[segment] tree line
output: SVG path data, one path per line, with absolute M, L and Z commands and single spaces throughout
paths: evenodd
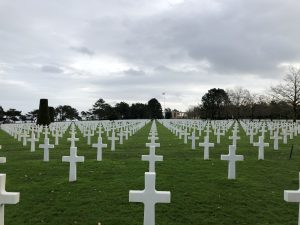
M 77 120 L 106 120 L 129 119 L 144 119 L 148 118 L 159 119 L 163 118 L 162 107 L 160 103 L 157 99 L 153 98 L 149 100 L 146 104 L 142 103 L 134 103 L 130 105 L 126 102 L 122 102 L 118 103 L 113 106 L 107 103 L 104 99 L 100 98 L 93 104 L 92 108 L 87 111 L 82 111 L 80 112 L 75 108 L 69 105 L 60 105 L 56 107 L 47 107 L 47 114 L 49 114 L 49 121 L 52 122 L 56 121 Z M 32 110 L 23 116 L 22 112 L 15 109 L 10 109 L 6 111 L 0 106 L 0 121 L 12 122 L 21 120 L 22 121 L 36 121 L 39 115 L 39 109 Z
M 299 108 L 300 110 L 300 69 L 294 67 L 290 67 L 288 72 L 281 83 L 276 86 L 272 86 L 269 90 L 267 94 L 263 95 L 255 94 L 244 88 L 240 87 L 226 90 L 218 88 L 212 88 L 202 97 L 201 102 L 198 106 L 192 107 L 187 111 L 187 117 L 190 118 L 215 119 L 270 119 L 294 119 L 292 120 L 300 119 Z
M 295 67 L 290 67 L 289 71 L 279 85 L 271 87 L 267 94 L 262 95 L 253 93 L 246 89 L 241 87 L 226 90 L 219 88 L 213 88 L 203 95 L 200 104 L 190 108 L 186 113 L 186 118 L 217 119 L 291 119 L 295 120 L 300 118 L 299 109 L 300 111 L 300 69 Z M 93 105 L 91 109 L 79 113 L 77 109 L 69 105 L 60 105 L 56 107 L 49 107 L 49 113 L 50 121 L 81 120 L 105 120 L 128 119 L 142 119 L 151 118 L 158 119 L 163 118 L 162 107 L 158 100 L 154 98 L 145 103 L 134 103 L 130 105 L 125 102 L 119 102 L 113 106 L 107 103 L 104 99 L 100 98 Z M 35 120 L 38 116 L 39 110 L 37 109 L 23 115 L 22 112 L 15 109 L 8 109 L 6 112 L 0 105 L 0 121 Z M 165 118 L 172 118 L 172 110 L 168 107 L 165 111 Z

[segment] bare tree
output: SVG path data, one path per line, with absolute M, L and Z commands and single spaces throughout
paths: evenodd
M 245 103 L 249 110 L 250 115 L 249 115 L 251 119 L 252 120 L 253 120 L 255 115 L 255 111 L 257 104 L 259 100 L 259 95 L 255 93 L 249 93 L 249 94 L 246 98 L 246 103 Z
M 300 104 L 300 69 L 292 66 L 289 69 L 289 73 L 287 74 L 286 75 L 282 83 L 276 86 L 272 87 L 271 88 L 272 95 L 275 99 L 279 101 L 283 101 L 289 104 L 293 107 L 293 116 L 294 122 L 297 118 L 298 112 L 298 108 Z
M 236 88 L 227 90 L 228 95 L 231 103 L 234 108 L 235 113 L 235 117 L 238 119 L 240 119 L 241 113 L 241 108 L 247 104 L 251 96 L 250 91 L 241 87 L 234 87 Z

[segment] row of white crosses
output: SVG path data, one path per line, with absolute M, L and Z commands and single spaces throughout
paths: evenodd
M 4 220 L 5 216 L 4 209 L 6 204 L 17 204 L 19 201 L 20 197 L 20 193 L 12 192 L 6 192 L 5 188 L 6 180 L 6 174 L 1 174 L 0 172 L 0 225 L 4 225 Z M 0 163 L 6 163 L 6 157 L 0 157 Z M 2 149 L 2 147 L 0 144 L 0 149 Z
M 75 124 L 73 123 L 72 122 L 71 129 L 70 133 L 72 137 L 67 140 L 71 142 L 70 152 L 70 156 L 63 156 L 62 161 L 64 162 L 68 162 L 70 163 L 69 174 L 69 181 L 72 182 L 77 180 L 77 163 L 80 162 L 84 162 L 84 156 L 78 156 L 77 153 L 77 148 L 74 143 L 80 139 L 75 137 L 76 133 L 75 129 Z M 92 147 L 97 148 L 97 161 L 102 161 L 102 148 L 106 148 L 108 144 L 103 144 L 102 142 L 102 138 L 101 134 L 102 134 L 101 124 L 100 123 L 98 134 L 99 134 L 98 138 L 98 142 L 96 144 L 92 144 Z M 112 146 L 113 146 L 111 150 L 114 151 L 115 149 L 114 145 L 115 137 L 114 129 L 113 128 L 111 140 L 112 140 Z M 88 145 L 90 141 L 91 131 L 89 128 L 88 135 Z
M 115 151 L 116 149 L 116 144 L 118 140 L 120 145 L 124 143 L 123 139 L 128 140 L 128 137 L 133 135 L 134 134 L 146 124 L 148 122 L 145 120 L 122 120 L 120 121 L 100 121 L 102 122 L 97 121 L 93 121 L 77 122 L 76 125 L 77 125 L 79 129 L 87 139 L 87 144 L 90 145 L 92 144 L 91 138 L 95 135 L 95 132 L 101 132 L 101 135 L 99 134 L 98 138 L 104 133 L 109 141 L 110 141 L 110 145 L 111 151 Z
M 62 137 L 63 133 L 66 131 L 69 126 L 69 123 L 54 123 L 49 126 L 45 126 L 27 123 L 25 124 L 9 124 L 5 125 L 2 129 L 19 141 L 22 142 L 23 146 L 27 146 L 28 141 L 30 144 L 30 150 L 31 152 L 35 152 L 36 146 L 36 142 L 38 142 L 40 138 L 40 134 L 44 132 L 45 136 L 44 141 L 41 148 L 46 149 L 45 153 L 52 147 L 49 142 L 49 137 L 48 135 L 52 134 L 53 137 L 55 137 L 55 145 L 59 145 L 59 137 Z M 46 154 L 45 154 L 45 158 L 47 158 Z
M 282 140 L 283 145 L 288 143 L 288 138 L 292 139 L 299 134 L 300 128 L 299 124 L 298 123 L 283 121 L 248 121 L 244 120 L 246 121 L 241 121 L 241 125 L 246 132 L 246 133 L 250 138 L 250 144 L 253 144 L 253 137 L 259 133 L 259 135 L 263 140 L 265 137 L 265 133 L 269 132 L 270 139 L 273 140 L 273 146 L 274 150 L 279 150 L 279 140 Z
M 213 129 L 213 134 L 217 136 L 217 144 L 220 144 L 221 138 L 233 123 L 232 121 L 227 121 L 217 122 L 213 121 L 183 120 L 160 120 L 163 124 L 165 126 L 181 140 L 183 136 L 184 143 L 187 144 L 189 139 L 190 141 L 191 139 L 191 149 L 196 149 L 196 141 L 198 141 L 200 136 L 201 138 L 203 131 L 208 137 L 210 132 L 211 134 L 211 129 Z
M 207 121 L 191 125 L 191 120 L 162 120 L 161 122 L 169 129 L 174 133 L 179 134 L 179 138 L 183 135 L 185 140 L 188 133 L 189 128 L 193 127 L 194 130 L 191 135 L 186 139 L 191 140 L 192 149 L 196 149 L 196 140 L 200 138 L 196 136 L 195 127 L 202 127 L 198 129 L 200 135 L 202 129 L 206 135 L 203 143 L 199 143 L 200 147 L 204 147 L 204 158 L 205 160 L 209 159 L 209 148 L 214 147 L 213 144 L 209 142 L 210 125 L 214 132 L 217 137 L 217 144 L 221 143 L 220 142 L 220 136 L 225 135 L 225 132 L 233 125 L 232 135 L 228 138 L 232 140 L 232 145 L 236 145 L 237 141 L 241 138 L 237 135 L 238 133 L 238 123 L 231 121 L 223 122 Z M 254 147 L 258 147 L 258 160 L 264 160 L 264 151 L 265 147 L 269 147 L 271 145 L 265 141 L 265 135 L 269 130 L 270 134 L 270 139 L 275 141 L 273 146 L 274 150 L 279 150 L 279 140 L 283 138 L 283 143 L 287 143 L 287 130 L 290 130 L 289 135 L 294 136 L 298 134 L 299 126 L 296 124 L 291 125 L 276 123 L 270 122 L 266 123 L 262 122 L 253 122 L 241 121 L 241 124 L 246 133 L 250 138 L 250 142 Z M 257 135 L 259 132 L 258 142 L 254 142 L 254 135 Z M 282 131 L 283 137 L 279 136 L 279 127 L 282 127 Z M 186 143 L 186 140 L 183 141 Z
M 102 141 L 102 135 L 101 137 L 102 132 L 101 125 L 99 125 L 99 129 L 98 134 L 99 134 L 98 138 L 98 142 L 94 144 L 92 144 L 93 149 L 94 148 L 97 148 L 97 161 L 102 161 L 102 150 L 103 148 L 107 148 L 107 144 L 104 144 Z
M 146 147 L 149 147 L 149 155 L 142 155 L 142 161 L 149 161 L 149 172 L 145 172 L 145 189 L 140 191 L 140 190 L 134 190 L 129 191 L 129 202 L 140 202 L 144 204 L 144 220 L 143 225 L 155 225 L 155 204 L 160 203 L 170 203 L 171 199 L 171 193 L 168 191 L 157 191 L 155 188 L 156 179 L 155 164 L 156 161 L 163 161 L 163 156 L 159 156 L 155 154 L 155 149 L 161 145 L 155 141 L 158 140 L 157 134 L 157 130 L 155 121 L 153 121 L 148 139 L 150 139 L 150 143 L 146 143 Z
M 39 126 L 35 124 L 6 124 L 3 129 L 9 134 L 22 141 L 24 146 L 26 146 L 28 141 L 30 142 L 30 151 L 35 153 L 36 144 L 39 140 L 40 134 L 43 133 L 44 137 L 43 143 L 39 144 L 38 147 L 43 149 L 44 153 L 44 161 L 47 162 L 49 161 L 49 151 L 54 148 L 54 146 L 59 144 L 59 138 L 61 138 L 70 125 L 70 122 L 63 123 L 53 123 L 48 126 Z M 127 121 L 119 121 L 115 123 L 108 121 L 97 121 L 92 123 L 88 122 L 83 122 L 77 123 L 79 129 L 84 129 L 83 135 L 87 136 L 88 144 L 91 144 L 91 138 L 94 134 L 94 131 L 99 124 L 99 127 L 103 126 L 108 131 L 112 130 L 112 135 L 107 138 L 111 141 L 111 150 L 115 152 L 115 145 L 117 140 L 120 140 L 120 144 L 123 144 L 123 137 L 127 140 L 129 135 L 132 135 L 144 126 L 147 122 L 147 120 L 135 120 Z M 55 138 L 55 144 L 50 144 L 50 134 Z M 120 130 L 118 134 L 119 138 L 116 136 L 115 129 Z M 99 153 L 97 155 L 98 160 L 101 158 Z M 98 152 L 100 152 L 100 150 L 97 146 Z M 31 138 L 29 133 L 31 132 Z
M 229 153 L 226 155 L 221 155 L 221 160 L 225 160 L 228 161 L 228 179 L 236 179 L 236 162 L 238 161 L 242 161 L 244 160 L 244 156 L 240 155 L 236 155 L 237 144 L 237 140 L 241 139 L 239 138 L 241 137 L 237 136 L 238 130 L 238 123 L 234 123 L 232 134 L 233 135 L 228 138 L 232 140 L 232 145 L 229 145 Z M 209 148 L 214 147 L 214 143 L 210 143 L 209 140 L 210 127 L 210 123 L 208 123 L 207 122 L 205 131 L 206 135 L 204 138 L 204 142 L 203 143 L 199 142 L 199 146 L 204 148 L 204 160 L 209 160 Z M 192 148 L 195 144 L 195 137 L 192 132 Z M 165 121 L 159 121 L 163 123 Z M 232 122 L 230 126 L 233 124 Z
M 44 152 L 44 154 L 43 161 L 45 162 L 49 162 L 49 150 L 54 148 L 54 145 L 49 143 L 49 139 L 48 135 L 49 133 L 48 126 L 45 126 L 44 135 L 45 135 L 44 139 L 44 143 L 43 144 L 39 144 L 39 148 L 42 148 Z
M 72 123 L 71 126 L 70 131 L 71 137 L 67 139 L 67 140 L 71 142 L 70 152 L 70 156 L 63 156 L 62 159 L 63 162 L 68 162 L 70 163 L 69 172 L 69 182 L 72 182 L 77 180 L 77 163 L 80 162 L 84 162 L 84 156 L 78 156 L 77 153 L 76 141 L 79 141 L 79 138 L 76 138 L 76 127 L 74 123 Z M 101 161 L 102 159 L 102 148 L 106 148 L 108 144 L 103 144 L 101 135 L 102 133 L 101 126 L 99 126 L 98 137 L 98 143 L 92 145 L 92 147 L 98 148 L 97 149 L 97 161 Z M 112 137 L 114 137 L 114 133 L 113 131 Z M 114 149 L 111 150 L 114 151 Z
M 70 155 L 68 156 L 63 156 L 62 158 L 62 162 L 67 162 L 70 164 L 69 171 L 69 182 L 73 182 L 77 180 L 77 163 L 80 162 L 84 162 L 84 156 L 78 156 L 77 153 L 77 147 L 75 146 L 75 142 L 80 140 L 74 136 L 76 135 L 75 127 L 74 123 L 72 123 L 71 128 L 70 135 L 71 133 L 71 138 L 66 139 L 71 142 L 70 153 Z

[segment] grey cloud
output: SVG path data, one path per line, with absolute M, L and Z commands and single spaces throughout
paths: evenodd
M 142 70 L 129 69 L 124 71 L 123 70 L 123 74 L 130 76 L 143 76 L 147 74 Z
M 300 3 L 296 1 L 289 1 L 292 3 L 285 3 L 281 1 L 257 1 L 216 1 L 219 5 L 219 9 L 205 11 L 201 10 L 202 1 L 187 1 L 177 8 L 159 13 L 153 17 L 147 17 L 136 20 L 124 17 L 125 22 L 119 18 L 109 18 L 102 22 L 98 21 L 92 26 L 87 39 L 102 35 L 104 42 L 96 44 L 105 51 L 110 46 L 109 51 L 139 65 L 155 66 L 159 63 L 181 62 L 186 56 L 196 60 L 208 60 L 211 64 L 213 70 L 219 73 L 234 73 L 247 74 L 252 73 L 273 76 L 278 64 L 283 61 L 299 60 L 299 52 L 300 48 L 296 41 L 300 39 L 300 34 L 294 23 L 299 19 L 298 12 L 295 8 L 300 8 Z M 102 32 L 108 29 L 108 33 Z
M 83 47 L 70 47 L 71 49 L 77 52 L 91 56 L 95 54 L 94 51 L 93 51 L 86 47 L 82 46 Z
M 278 82 L 285 71 L 277 66 L 281 63 L 300 62 L 300 44 L 299 15 L 300 1 L 264 0 L 241 1 L 237 0 L 187 0 L 178 5 L 174 4 L 166 4 L 160 0 L 143 0 L 139 1 L 131 0 L 93 1 L 89 4 L 80 0 L 62 2 L 57 0 L 43 2 L 35 0 L 29 0 L 24 3 L 11 0 L 0 6 L 0 65 L 11 65 L 2 69 L 1 78 L 9 73 L 9 78 L 18 81 L 25 81 L 33 85 L 25 96 L 49 96 L 60 104 L 73 104 L 84 107 L 99 97 L 128 101 L 146 101 L 152 96 L 160 97 L 161 92 L 166 91 L 172 98 L 172 104 L 177 106 L 176 97 L 183 99 L 180 103 L 182 110 L 188 105 L 194 104 L 209 87 L 232 87 L 243 84 L 252 91 L 264 89 L 270 81 Z M 126 69 L 115 74 L 105 74 L 101 71 L 90 70 L 98 61 L 107 58 L 123 63 Z M 1 91 L 1 102 L 17 102 L 18 96 L 22 103 L 23 97 L 7 88 Z M 88 61 L 83 66 L 79 63 L 82 58 Z M 25 105 L 33 105 L 29 98 Z M 88 59 L 95 60 L 90 65 Z M 201 65 L 204 60 L 208 65 Z M 70 88 L 66 89 L 66 82 Z M 68 7 L 72 2 L 72 8 Z M 84 103 L 78 103 L 83 99 Z
M 50 65 L 45 65 L 41 67 L 41 69 L 43 72 L 50 73 L 63 73 L 63 70 L 60 68 L 56 66 Z

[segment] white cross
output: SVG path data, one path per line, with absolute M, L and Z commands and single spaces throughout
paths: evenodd
M 97 131 L 98 135 L 98 137 L 101 137 L 103 135 L 101 134 L 105 132 L 102 131 L 102 128 L 100 124 L 99 126 L 99 130 Z
M 204 160 L 209 160 L 209 149 L 210 147 L 214 147 L 214 143 L 209 143 L 209 136 L 205 136 L 204 141 L 204 143 L 199 143 L 200 148 L 201 147 L 204 147 Z
M 75 147 L 75 142 L 80 140 L 78 139 L 80 138 L 76 138 L 75 136 L 75 132 L 72 132 L 71 134 L 71 138 L 67 138 L 67 141 L 71 141 L 71 147 Z
M 300 225 L 300 203 L 299 205 L 300 201 L 300 189 L 296 190 L 285 190 L 284 193 L 284 200 L 288 202 L 295 202 L 299 204 L 298 222 L 298 225 Z M 300 172 L 299 174 L 299 182 L 300 180 Z
M 119 144 L 123 144 L 123 137 L 124 135 L 123 130 L 124 129 L 120 128 L 120 132 L 117 134 L 119 137 Z
M 225 132 L 221 132 L 221 130 L 222 129 L 218 128 L 216 133 L 217 137 L 217 144 L 220 144 L 220 138 L 221 134 L 223 137 L 225 134 Z
M 157 155 L 155 153 L 155 147 L 150 147 L 150 151 L 149 155 L 142 155 L 142 161 L 149 161 L 149 172 L 155 172 L 155 162 L 158 161 L 163 161 L 163 156 Z
M 146 147 L 152 147 L 157 148 L 155 147 L 160 147 L 160 143 L 155 143 L 155 140 L 159 138 L 151 136 L 151 138 L 150 143 L 146 143 Z
M 187 128 L 186 128 L 183 134 L 184 136 L 184 143 L 187 144 L 188 139 L 188 135 L 191 133 L 188 133 Z
M 155 204 L 158 203 L 170 203 L 171 197 L 171 193 L 168 191 L 156 191 L 155 186 L 155 184 L 156 174 L 152 172 L 146 172 L 145 175 L 145 189 L 141 191 L 135 191 L 137 190 L 131 191 L 133 190 L 129 191 L 129 202 L 140 202 L 144 204 L 144 221 L 143 225 L 155 225 Z
M 27 140 L 30 141 L 31 145 L 31 152 L 34 152 L 35 150 L 35 142 L 39 141 L 37 140 L 39 139 L 35 138 L 35 133 L 36 132 L 32 131 L 31 138 Z
M 37 137 L 39 140 L 40 137 L 41 129 L 43 129 L 43 128 L 39 126 L 38 125 L 36 129 L 37 133 Z
M 195 131 L 193 131 L 192 134 L 192 136 L 189 136 L 188 139 L 192 141 L 192 149 L 194 150 L 196 148 L 195 145 L 196 140 L 200 138 L 195 136 Z
M 21 193 L 11 192 L 6 192 L 5 188 L 6 178 L 6 174 L 0 174 L 0 224 L 3 225 L 4 225 L 4 210 L 5 204 L 16 204 L 19 202 L 20 194 Z
M 274 135 L 273 137 L 270 137 L 270 139 L 274 139 L 274 150 L 278 150 L 279 149 L 278 144 L 279 139 L 282 139 L 282 137 L 278 135 L 278 131 L 276 131 L 275 130 Z
M 289 131 L 290 139 L 294 139 L 293 138 L 294 133 L 292 129 L 294 128 L 290 127 L 289 126 Z
M 264 160 L 264 147 L 269 147 L 269 143 L 264 143 L 264 139 L 261 135 L 259 138 L 259 142 L 257 143 L 253 143 L 253 146 L 258 147 L 259 147 L 258 161 L 259 160 Z
M 263 124 L 261 131 L 260 129 L 261 135 L 263 138 L 264 140 L 264 136 L 266 132 L 265 125 Z
M 59 137 L 61 137 L 59 129 L 56 129 L 55 132 L 55 136 L 54 134 L 55 138 L 55 145 L 58 145 L 59 143 Z
M 116 137 L 115 134 L 114 129 L 112 132 L 112 136 L 107 138 L 109 139 L 107 140 L 111 140 L 111 151 L 115 151 L 115 141 L 120 139 Z
M 40 144 L 39 147 L 39 148 L 43 148 L 44 150 L 44 161 L 47 162 L 49 161 L 49 149 L 54 148 L 54 145 L 50 144 L 49 143 L 49 138 L 45 138 L 44 140 L 44 144 Z
M 48 126 L 45 126 L 44 130 L 45 128 L 45 130 L 43 134 L 45 135 L 45 138 L 48 138 L 48 134 L 49 134 L 48 130 Z
M 107 144 L 103 144 L 102 141 L 102 137 L 98 137 L 98 143 L 92 145 L 92 147 L 97 148 L 97 161 L 102 161 L 102 148 L 107 148 Z
M 68 162 L 70 163 L 69 174 L 69 180 L 70 182 L 78 180 L 77 179 L 77 162 L 84 162 L 84 156 L 78 156 L 77 153 L 77 147 L 70 147 L 70 156 L 63 156 L 62 158 L 62 162 Z
M 236 161 L 242 161 L 244 160 L 244 156 L 242 155 L 236 155 L 236 146 L 234 145 L 229 145 L 229 154 L 227 155 L 221 155 L 221 160 L 227 160 L 229 162 L 228 167 L 228 179 L 236 179 Z
M 254 131 L 252 127 L 249 132 L 250 138 L 250 144 L 253 144 Z
M 75 133 L 76 134 L 75 124 L 73 122 L 71 125 L 70 134 Z
M 233 131 L 232 136 L 231 136 L 228 138 L 232 140 L 232 145 L 236 146 L 237 144 L 237 140 L 241 139 L 239 138 L 241 137 L 237 136 L 237 130 L 233 130 L 232 133 Z
M 128 126 L 126 126 L 126 130 L 124 131 L 125 135 L 125 140 L 128 140 L 128 135 L 129 133 Z
M 23 139 L 23 146 L 26 146 L 27 144 L 27 137 L 29 137 L 28 133 L 26 132 L 28 131 L 24 131 L 24 134 L 22 135 Z
M 152 135 L 148 137 L 148 140 L 153 140 L 151 139 L 158 140 L 159 138 L 160 137 L 156 137 L 156 133 L 150 132 L 149 135 Z
M 283 138 L 283 143 L 286 144 L 287 144 L 287 136 L 288 134 L 286 129 L 285 128 L 282 130 Z
M 6 163 L 6 157 L 0 157 L 0 163 Z M 2 146 L 0 144 L 0 149 L 2 149 Z
M 211 133 L 210 129 L 210 125 L 208 124 L 206 127 L 205 134 L 206 132 L 206 136 L 209 136 L 210 131 Z
M 86 135 L 87 137 L 87 144 L 90 145 L 91 145 L 91 136 L 93 136 L 91 132 L 91 130 L 92 129 L 88 128 L 88 131 Z
M 184 131 L 180 129 L 182 128 L 179 128 L 178 133 L 179 139 L 182 139 L 182 135 L 184 134 Z
M 20 130 L 19 129 L 18 134 L 17 140 L 20 141 L 21 141 L 22 135 L 23 137 L 22 130 Z

